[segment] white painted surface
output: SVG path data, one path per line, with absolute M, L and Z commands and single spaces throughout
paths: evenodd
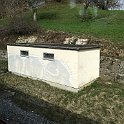
M 8 52 L 8 67 L 9 71 L 22 75 L 23 75 L 37 79 L 46 80 L 44 81 L 50 82 L 54 82 L 59 84 L 65 86 L 72 88 L 77 89 L 95 79 L 98 77 L 99 77 L 99 60 L 100 62 L 99 55 L 100 51 L 99 49 L 95 50 L 94 49 L 85 51 L 81 51 L 67 50 L 54 49 L 44 48 L 24 47 L 20 46 L 9 46 L 8 44 L 7 48 Z M 43 54 L 44 52 L 49 53 L 53 53 L 54 55 L 54 60 L 47 60 L 43 59 Z M 29 57 L 21 57 L 20 54 L 20 50 L 25 50 L 29 51 Z M 68 87 L 67 90 L 69 89 Z
M 54 49 L 38 48 L 29 47 L 11 46 L 7 46 L 8 52 L 8 65 L 9 71 L 20 74 L 29 76 L 40 79 L 47 80 L 53 82 L 59 83 L 64 85 L 73 87 L 78 88 L 78 66 L 77 67 L 78 60 L 78 53 L 77 51 L 65 50 Z M 50 53 L 54 53 L 54 57 L 55 59 L 53 61 L 49 60 L 44 60 L 43 57 L 43 52 Z M 20 54 L 20 50 L 25 50 L 29 51 L 29 57 L 21 57 Z
M 80 87 L 87 84 L 87 83 L 91 82 L 97 78 L 99 77 L 100 59 L 100 49 L 92 49 L 94 50 L 80 51 L 79 54 L 79 59 L 78 63 L 79 61 L 78 68 L 78 73 L 79 75 L 78 74 L 79 78 L 78 76 L 79 81 L 78 79 L 79 83 L 79 87 Z

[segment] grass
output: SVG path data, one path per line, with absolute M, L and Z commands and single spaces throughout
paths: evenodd
M 69 32 L 73 34 L 80 35 L 85 34 L 86 38 L 88 36 L 105 39 L 110 40 L 116 43 L 124 43 L 124 11 L 122 10 L 114 10 L 108 11 L 102 10 L 98 10 L 98 17 L 94 19 L 88 20 L 82 22 L 80 17 L 79 16 L 79 11 L 81 7 L 81 5 L 78 5 L 76 8 L 70 9 L 69 5 L 63 4 L 54 4 L 41 8 L 38 9 L 38 23 L 41 27 L 49 30 L 53 30 L 60 31 Z M 0 25 L 5 25 L 9 22 L 7 18 L 0 20 Z M 32 18 L 32 14 L 31 12 L 27 12 L 23 14 L 27 16 L 30 18 Z M 91 8 L 88 10 L 90 14 L 92 13 Z
M 36 113 L 45 115 L 44 114 L 50 119 L 56 121 L 60 123 L 65 123 L 62 121 L 65 121 L 65 117 L 69 117 L 68 124 L 79 123 L 80 119 L 83 117 L 105 124 L 109 123 L 110 124 L 122 124 L 124 121 L 124 86 L 123 84 L 113 83 L 106 83 L 98 81 L 80 91 L 79 93 L 74 93 L 62 90 L 52 87 L 41 81 L 34 80 L 17 76 L 11 73 L 3 73 L 5 74 L 0 76 L 0 89 L 4 87 L 4 88 L 8 88 L 15 91 L 15 94 L 12 99 L 17 105 L 29 111 L 33 111 Z M 77 117 L 79 116 L 81 117 L 78 121 Z M 0 63 L 3 67 L 3 62 Z M 74 121 L 69 122 L 70 119 Z
M 93 19 L 82 22 L 78 14 L 79 12 L 80 7 L 78 5 L 76 8 L 70 9 L 68 5 L 54 5 L 52 6 L 48 6 L 47 8 L 39 9 L 39 17 L 38 22 L 40 26 L 46 29 L 61 31 L 69 32 L 80 35 L 83 34 L 99 38 L 102 38 L 110 40 L 114 42 L 119 42 L 123 43 L 124 35 L 124 11 L 115 11 L 117 10 L 109 11 L 105 11 L 99 10 L 98 13 L 98 17 L 95 19 Z M 50 18 L 50 13 L 51 15 L 52 18 Z M 91 14 L 91 10 L 89 10 L 90 12 Z M 44 15 L 46 16 L 43 16 Z
M 3 18 L 5 19 L 0 19 L 0 26 L 5 26 L 9 23 L 7 18 Z

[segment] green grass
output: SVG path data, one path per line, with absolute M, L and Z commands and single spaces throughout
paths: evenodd
M 0 26 L 7 26 L 9 23 L 9 19 L 7 18 L 3 18 L 5 19 L 0 19 Z
M 71 9 L 70 9 L 68 5 L 55 5 L 53 6 L 48 6 L 47 8 L 39 9 L 39 17 L 38 22 L 40 26 L 46 29 L 61 31 L 69 32 L 80 35 L 83 34 L 99 38 L 102 38 L 111 40 L 115 42 L 119 42 L 123 43 L 124 37 L 124 11 L 105 11 L 99 10 L 98 13 L 98 17 L 95 19 L 90 20 L 83 22 L 81 22 L 81 20 L 78 14 L 79 12 L 80 7 L 79 6 L 75 8 Z M 54 18 L 50 18 L 50 13 L 52 17 L 53 14 L 54 16 Z M 44 19 L 42 15 L 46 15 L 44 17 Z M 91 10 L 89 10 L 90 12 L 91 14 Z M 48 18 L 47 16 L 48 14 Z
M 64 4 L 53 4 L 42 8 L 38 9 L 38 23 L 41 27 L 49 30 L 53 30 L 60 31 L 69 32 L 76 35 L 85 35 L 86 37 L 88 36 L 105 39 L 110 40 L 114 42 L 120 43 L 124 43 L 124 11 L 118 10 L 108 11 L 102 10 L 98 10 L 98 17 L 95 19 L 93 19 L 85 21 L 82 22 L 80 17 L 79 16 L 79 11 L 81 7 L 81 5 L 78 5 L 76 8 L 70 9 L 69 5 Z M 8 19 L 4 19 L 0 20 L 0 25 L 5 25 L 9 22 Z M 25 12 L 24 15 L 29 16 L 29 18 L 32 18 L 32 12 Z M 89 13 L 92 13 L 91 8 L 89 9 Z

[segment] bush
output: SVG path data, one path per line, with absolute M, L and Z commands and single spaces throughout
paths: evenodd
M 11 43 L 15 42 L 18 36 L 21 35 L 30 35 L 39 31 L 40 28 L 38 26 L 34 21 L 26 17 L 22 16 L 18 16 L 14 17 L 10 20 L 9 20 L 7 25 L 6 26 L 4 25 L 5 26 L 0 26 L 0 49 L 6 49 L 6 45 L 7 43 Z
M 48 20 L 56 19 L 57 15 L 57 13 L 53 12 L 47 12 L 43 13 L 39 15 L 39 19 L 50 19 Z
M 39 29 L 38 25 L 36 24 L 37 23 L 27 17 L 23 16 L 15 16 L 17 17 L 13 17 L 10 22 L 9 26 L 10 34 L 23 35 L 33 34 L 34 33 L 38 31 Z
M 9 30 L 7 26 L 0 26 L 0 37 L 5 36 L 9 34 Z

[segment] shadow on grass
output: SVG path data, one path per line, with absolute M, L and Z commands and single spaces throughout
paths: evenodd
M 0 119 L 0 124 L 7 124 L 4 120 Z
M 63 108 L 50 103 L 45 101 L 46 100 L 39 99 L 35 97 L 28 95 L 20 91 L 7 87 L 6 85 L 0 84 L 0 91 L 8 90 L 16 93 L 14 94 L 16 95 L 11 96 L 10 99 L 18 106 L 23 109 L 27 111 L 33 112 L 45 117 L 49 120 L 56 122 L 60 124 L 100 124 L 99 122 L 92 120 L 86 117 L 84 117 L 78 114 L 74 113 L 73 113 L 70 111 Z

